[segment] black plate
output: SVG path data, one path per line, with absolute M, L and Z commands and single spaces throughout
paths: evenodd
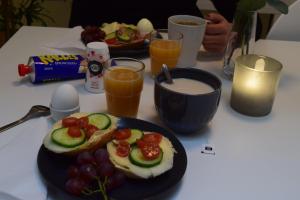
M 110 49 L 110 56 L 113 57 L 125 57 L 140 58 L 144 58 L 149 56 L 149 43 L 144 43 L 141 47 L 130 49 Z
M 149 57 L 149 41 L 145 40 L 143 45 L 140 47 L 129 49 L 110 49 L 110 56 L 113 57 L 125 57 L 140 58 L 144 58 Z M 161 30 L 161 33 L 157 32 L 157 37 L 159 38 L 163 38 L 161 34 L 163 32 L 167 33 L 167 30 Z
M 161 127 L 146 121 L 128 118 L 121 118 L 118 123 L 118 127 L 123 128 L 135 128 L 146 131 L 155 131 L 160 133 L 169 138 L 177 152 L 174 156 L 174 164 L 172 169 L 157 177 L 145 180 L 141 180 L 127 179 L 125 184 L 118 188 L 110 192 L 109 196 L 114 199 L 131 200 L 138 200 L 151 197 L 166 191 L 180 181 L 185 172 L 187 164 L 187 156 L 184 148 L 177 138 L 172 133 Z M 37 161 L 39 170 L 47 183 L 59 192 L 63 199 L 84 200 L 88 199 L 99 200 L 100 196 L 101 195 L 76 197 L 70 195 L 64 191 L 64 185 L 67 178 L 66 174 L 66 170 L 70 164 L 75 162 L 70 158 L 55 154 L 49 151 L 43 146 L 39 150 Z

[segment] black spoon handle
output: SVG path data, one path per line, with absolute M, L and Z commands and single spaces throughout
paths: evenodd
M 24 118 L 24 117 L 14 122 L 8 124 L 1 127 L 0 128 L 0 133 L 7 130 L 20 124 L 28 120 L 26 119 L 28 118 Z

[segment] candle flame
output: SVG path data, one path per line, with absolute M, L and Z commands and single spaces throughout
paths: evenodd
M 258 86 L 258 81 L 254 78 L 250 78 L 250 80 L 249 78 L 245 84 L 246 88 L 251 89 L 257 88 Z

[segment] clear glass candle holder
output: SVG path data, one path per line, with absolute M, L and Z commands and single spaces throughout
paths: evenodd
M 231 96 L 231 107 L 240 113 L 251 116 L 264 116 L 270 113 L 272 108 L 273 103 L 278 85 L 280 77 L 280 73 L 282 68 L 282 64 L 278 61 L 272 58 L 264 56 L 258 55 L 251 54 L 239 56 L 236 60 Z

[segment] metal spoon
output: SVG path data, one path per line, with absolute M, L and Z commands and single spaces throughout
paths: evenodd
M 173 80 L 168 69 L 167 65 L 166 64 L 162 64 L 162 71 L 163 71 L 165 75 L 167 80 L 166 79 L 166 83 L 171 84 L 173 84 Z
M 36 105 L 32 107 L 31 108 L 27 114 L 23 117 L 20 119 L 16 121 L 1 127 L 0 128 L 0 133 L 11 128 L 24 122 L 30 119 L 42 116 L 46 116 L 50 115 L 50 109 L 48 107 L 40 105 Z

